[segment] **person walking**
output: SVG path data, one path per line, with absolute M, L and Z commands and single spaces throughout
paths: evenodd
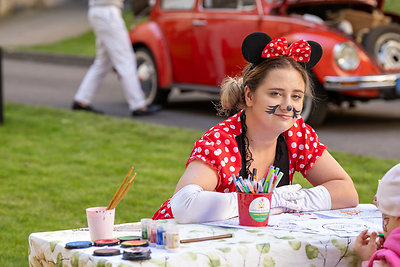
M 122 85 L 126 99 L 133 116 L 148 115 L 152 114 L 160 110 L 162 106 L 154 105 L 146 106 L 145 98 L 136 70 L 136 61 L 134 53 L 125 24 L 122 17 L 123 0 L 89 0 L 89 6 L 88 17 L 90 24 L 94 31 L 96 38 L 96 57 L 81 83 L 74 97 L 72 108 L 74 110 L 82 110 L 97 113 L 104 113 L 92 107 L 91 103 L 95 93 L 107 73 L 114 68 L 118 75 Z

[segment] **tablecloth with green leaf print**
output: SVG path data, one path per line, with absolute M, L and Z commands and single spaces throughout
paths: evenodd
M 180 239 L 203 237 L 231 233 L 234 237 L 223 239 L 181 244 L 179 249 L 175 251 L 169 251 L 163 248 L 151 247 L 151 259 L 144 261 L 133 261 L 123 260 L 121 255 L 106 257 L 97 257 L 92 255 L 94 250 L 99 247 L 92 247 L 84 249 L 65 249 L 65 243 L 73 241 L 90 240 L 88 229 L 81 229 L 38 233 L 34 233 L 29 236 L 29 266 L 119 266 L 167 267 L 180 266 L 184 267 L 207 266 L 277 266 L 357 266 L 358 258 L 353 252 L 353 243 L 356 237 L 354 234 L 348 237 L 333 234 L 309 233 L 293 230 L 277 229 L 273 227 L 247 228 L 224 227 L 202 224 L 178 224 Z M 114 231 L 114 237 L 130 235 L 140 235 L 140 223 L 116 225 Z M 334 223 L 338 218 L 324 218 Z M 350 227 L 353 221 L 350 217 L 348 221 Z

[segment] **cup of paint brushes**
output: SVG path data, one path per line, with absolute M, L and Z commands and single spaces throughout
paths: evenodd
M 115 214 L 115 209 L 107 209 L 107 207 L 92 207 L 86 209 L 87 220 L 91 239 L 93 241 L 101 239 L 113 239 L 113 233 Z
M 238 192 L 238 204 L 239 224 L 245 226 L 263 227 L 268 226 L 269 215 L 270 215 L 272 193 L 246 193 Z

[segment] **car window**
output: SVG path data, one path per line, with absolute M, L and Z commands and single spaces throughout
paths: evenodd
M 161 9 L 168 10 L 188 10 L 193 9 L 195 2 L 195 0 L 162 0 L 161 3 Z
M 254 1 L 256 0 L 203 0 L 203 6 L 204 8 L 215 9 L 252 9 L 255 5 Z

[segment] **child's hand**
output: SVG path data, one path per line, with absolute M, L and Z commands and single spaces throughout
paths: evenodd
M 355 241 L 354 250 L 363 262 L 364 261 L 368 261 L 376 250 L 377 250 L 377 246 L 376 242 L 377 234 L 378 233 L 374 232 L 369 236 L 367 233 L 368 231 L 367 229 L 363 231 L 362 231 L 356 239 Z

